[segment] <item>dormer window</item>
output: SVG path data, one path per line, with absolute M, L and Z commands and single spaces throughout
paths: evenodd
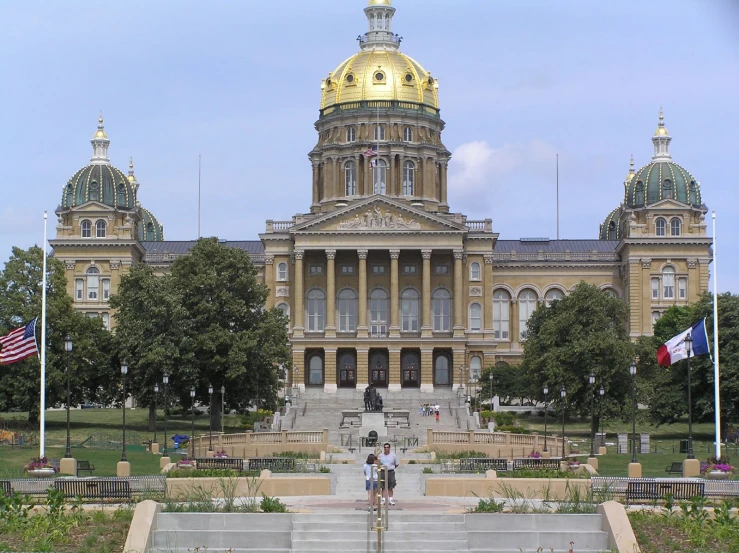
M 635 205 L 644 205 L 644 184 L 640 181 L 636 183 L 635 193 L 635 197 L 634 201 Z
M 97 182 L 94 181 L 90 184 L 89 189 L 89 200 L 92 201 L 99 201 L 99 187 Z
M 616 225 L 614 221 L 611 221 L 608 226 L 608 240 L 616 240 L 617 238 L 617 232 Z
M 663 199 L 672 199 L 673 197 L 673 187 L 672 183 L 669 179 L 665 179 L 663 183 L 662 191 L 662 195 Z

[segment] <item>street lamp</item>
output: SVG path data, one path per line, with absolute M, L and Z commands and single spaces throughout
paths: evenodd
M 544 421 L 545 425 L 544 432 L 544 447 L 543 451 L 548 451 L 547 446 L 547 412 L 548 408 L 547 405 L 549 389 L 546 384 L 543 389 L 545 407 L 544 405 Z
M 692 411 L 691 388 L 691 381 L 690 360 L 692 353 L 692 349 L 693 341 L 691 333 L 688 333 L 684 341 L 687 355 L 687 375 L 688 397 L 689 425 L 688 448 L 688 459 L 694 459 L 693 443 L 692 436 Z
M 220 390 L 222 398 L 221 420 L 221 433 L 224 433 L 224 426 L 225 404 L 225 386 L 222 385 L 221 389 Z
M 128 370 L 127 362 L 124 360 L 121 364 L 121 369 L 123 388 L 123 403 L 122 407 L 123 411 L 123 428 L 122 451 L 121 462 L 127 462 L 126 453 L 126 417 L 125 419 L 126 411 L 126 377 Z
M 169 376 L 167 372 L 163 373 L 164 397 L 164 447 L 162 453 L 164 458 L 168 456 L 167 447 L 167 426 L 168 404 L 168 390 Z
M 594 387 L 596 378 L 593 372 L 589 376 L 590 391 L 591 399 L 591 447 L 590 456 L 592 459 L 595 455 L 594 449 L 595 431 L 595 415 L 594 404 L 595 392 Z
M 460 365 L 459 370 L 460 377 L 459 378 L 459 388 L 457 388 L 461 391 L 463 388 L 463 383 L 462 385 L 463 380 L 464 366 L 462 365 Z
M 195 432 L 194 427 L 195 417 L 194 404 L 196 391 L 194 386 L 190 388 L 191 406 L 191 431 L 189 453 L 189 457 L 193 458 L 192 454 L 194 450 L 194 437 Z
M 213 387 L 210 383 L 208 388 L 209 398 L 209 451 L 213 452 L 212 445 L 212 419 Z
M 605 391 L 602 385 L 599 390 L 600 399 L 600 403 L 599 405 L 600 409 L 599 418 L 601 432 L 602 446 L 605 446 L 604 422 L 603 421 L 603 403 Z
M 565 404 L 567 392 L 563 385 L 560 390 L 560 394 L 562 401 L 562 441 L 563 445 L 562 454 L 562 458 L 564 459 L 566 455 L 566 449 L 565 426 Z
M 635 378 L 637 370 L 636 362 L 635 361 L 630 364 L 629 370 L 632 381 L 632 459 L 632 463 L 637 463 L 636 444 L 636 393 Z
M 71 336 L 68 333 L 64 341 L 64 349 L 66 353 L 67 390 L 66 411 L 66 449 L 65 458 L 72 458 L 71 448 L 70 425 L 70 406 L 71 398 L 70 375 L 70 354 L 73 348 L 73 344 Z
M 158 444 L 157 439 L 157 400 L 159 391 L 159 387 L 158 383 L 155 383 L 154 388 L 154 438 L 153 442 Z
M 493 375 L 492 368 L 489 374 L 490 390 L 490 410 L 492 411 L 494 410 L 493 403 Z

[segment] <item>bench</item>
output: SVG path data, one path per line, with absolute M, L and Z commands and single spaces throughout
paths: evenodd
M 211 458 L 196 458 L 192 459 L 196 464 L 197 470 L 205 470 L 214 469 L 243 471 L 244 467 L 244 459 L 240 458 L 213 457 Z
M 132 499 L 130 483 L 126 480 L 98 479 L 89 479 L 79 480 L 62 478 L 54 480 L 54 488 L 59 491 L 67 498 L 75 498 L 79 496 L 83 499 Z
M 11 484 L 9 480 L 0 480 L 0 491 L 1 491 L 3 495 L 8 496 L 12 495 L 12 489 Z
M 671 465 L 665 468 L 665 472 L 669 474 L 682 474 L 683 471 L 682 462 L 673 462 Z
M 696 481 L 671 481 L 640 480 L 627 482 L 626 497 L 627 506 L 632 500 L 644 500 L 655 501 L 663 498 L 669 494 L 676 500 L 687 500 L 696 497 L 705 497 L 705 483 Z
M 295 472 L 296 463 L 294 458 L 276 457 L 263 457 L 261 458 L 252 458 L 248 460 L 248 471 L 254 471 L 269 470 L 273 472 Z
M 90 462 L 86 460 L 77 460 L 77 476 L 80 476 L 80 472 L 87 472 L 91 476 L 95 469 L 94 464 L 90 464 Z
M 515 458 L 513 461 L 513 470 L 530 469 L 545 469 L 560 470 L 560 459 L 556 458 Z
M 478 472 L 492 470 L 503 472 L 508 471 L 508 460 L 504 458 L 460 458 L 459 472 Z

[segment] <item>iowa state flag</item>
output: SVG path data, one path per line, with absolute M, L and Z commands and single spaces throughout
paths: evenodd
M 668 367 L 677 361 L 688 358 L 685 342 L 686 337 L 690 334 L 693 340 L 692 351 L 691 356 L 710 354 L 704 318 L 693 326 L 680 334 L 674 337 L 658 348 L 657 353 L 657 359 L 660 366 Z

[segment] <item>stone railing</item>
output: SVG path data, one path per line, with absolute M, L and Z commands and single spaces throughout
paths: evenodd
M 544 447 L 544 436 L 537 434 L 515 434 L 508 432 L 462 431 L 440 431 L 432 429 L 427 429 L 428 448 L 440 452 L 479 451 L 485 453 L 490 457 L 498 458 L 505 457 L 511 458 L 518 457 L 526 457 L 532 453 L 543 453 Z M 547 450 L 552 457 L 561 456 L 562 452 L 562 438 L 555 435 L 548 435 L 546 440 Z
M 285 451 L 290 451 L 320 454 L 320 452 L 328 450 L 328 429 L 320 431 L 306 431 L 250 432 L 235 434 L 212 434 L 212 447 L 214 452 L 224 452 L 230 457 L 250 458 L 260 456 L 268 456 Z M 195 437 L 193 447 L 193 457 L 207 457 L 210 443 L 208 434 Z
M 531 261 L 605 261 L 614 262 L 619 261 L 618 255 L 614 252 L 579 252 L 575 253 L 569 252 L 548 252 L 540 251 L 536 253 L 519 253 L 515 252 L 505 253 L 493 253 L 493 262 L 500 262 Z
M 474 233 L 479 232 L 492 232 L 492 219 L 487 219 L 483 220 L 469 220 L 465 223 L 470 232 Z
M 295 224 L 293 221 L 275 221 L 270 219 L 266 221 L 266 233 L 284 233 L 289 231 Z

